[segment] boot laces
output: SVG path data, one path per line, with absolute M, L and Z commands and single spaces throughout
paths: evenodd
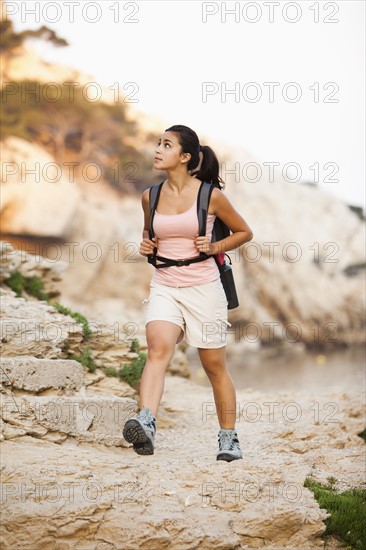
M 238 440 L 236 436 L 232 434 L 224 432 L 223 432 L 218 436 L 219 442 L 220 450 L 229 450 L 231 451 L 235 449 L 236 443 L 238 443 Z
M 148 411 L 144 410 L 138 414 L 138 419 L 147 427 L 155 431 L 156 427 L 155 423 L 155 419 Z

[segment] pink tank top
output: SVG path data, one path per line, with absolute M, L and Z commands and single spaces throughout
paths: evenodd
M 174 259 L 184 259 L 198 256 L 199 252 L 194 243 L 194 238 L 198 233 L 197 198 L 190 209 L 183 213 L 170 215 L 164 214 L 159 214 L 156 209 L 153 224 L 154 233 L 158 240 L 158 249 L 157 254 L 164 257 Z M 214 258 L 211 257 L 204 261 L 190 264 L 186 266 L 171 266 L 159 269 L 154 268 L 154 274 L 151 281 L 169 286 L 180 287 L 197 285 L 211 282 L 219 278 L 220 274 Z M 213 225 L 216 217 L 214 214 L 207 214 L 206 235 L 211 241 Z M 157 260 L 157 264 L 161 263 Z

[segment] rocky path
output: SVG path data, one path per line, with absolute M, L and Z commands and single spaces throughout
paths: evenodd
M 2 522 L 0 543 L 4 550 L 76 550 L 180 549 L 316 549 L 324 547 L 321 537 L 327 512 L 320 509 L 311 492 L 302 485 L 308 475 L 322 482 L 333 475 L 338 489 L 364 485 L 365 443 L 358 435 L 364 428 L 364 394 L 331 393 L 320 395 L 296 393 L 261 393 L 250 390 L 237 392 L 238 432 L 245 459 L 229 463 L 216 461 L 218 423 L 214 413 L 211 390 L 179 377 L 167 376 L 162 404 L 159 411 L 155 455 L 139 456 L 115 434 L 116 425 L 123 425 L 126 416 L 122 409 L 105 423 L 102 418 L 108 408 L 100 407 L 95 420 L 85 427 L 52 439 L 47 417 L 38 418 L 39 424 L 45 426 L 46 432 L 28 429 L 25 434 L 14 434 L 1 443 Z M 96 401 L 92 389 L 83 387 L 73 395 Z M 105 433 L 105 437 L 82 437 L 85 432 Z

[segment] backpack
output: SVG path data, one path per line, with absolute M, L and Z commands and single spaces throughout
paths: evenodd
M 221 279 L 228 303 L 228 309 L 233 309 L 239 306 L 231 265 L 232 264 L 230 256 L 223 251 L 213 255 L 208 255 L 204 252 L 200 252 L 198 256 L 192 258 L 175 260 L 157 255 L 157 247 L 155 247 L 153 253 L 147 257 L 149 263 L 157 269 L 173 266 L 183 266 L 206 260 L 213 256 L 219 269 Z M 197 201 L 197 212 L 200 236 L 205 236 L 206 232 L 206 226 L 209 203 L 212 191 L 215 185 L 207 182 L 202 182 L 199 189 Z M 155 235 L 153 229 L 153 221 L 163 183 L 152 185 L 149 192 L 150 222 L 149 235 L 150 241 Z M 231 231 L 223 221 L 216 216 L 212 232 L 212 237 L 211 242 L 215 242 L 221 240 L 230 235 Z M 225 257 L 226 255 L 229 259 L 230 264 L 226 264 Z M 158 259 L 161 263 L 157 264 Z

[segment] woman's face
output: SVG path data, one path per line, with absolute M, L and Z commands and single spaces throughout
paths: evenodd
M 181 145 L 179 144 L 178 137 L 174 132 L 164 132 L 159 138 L 155 150 L 154 167 L 158 170 L 165 170 L 177 168 L 180 165 L 185 163 L 187 164 L 190 158 L 190 154 L 181 153 Z

